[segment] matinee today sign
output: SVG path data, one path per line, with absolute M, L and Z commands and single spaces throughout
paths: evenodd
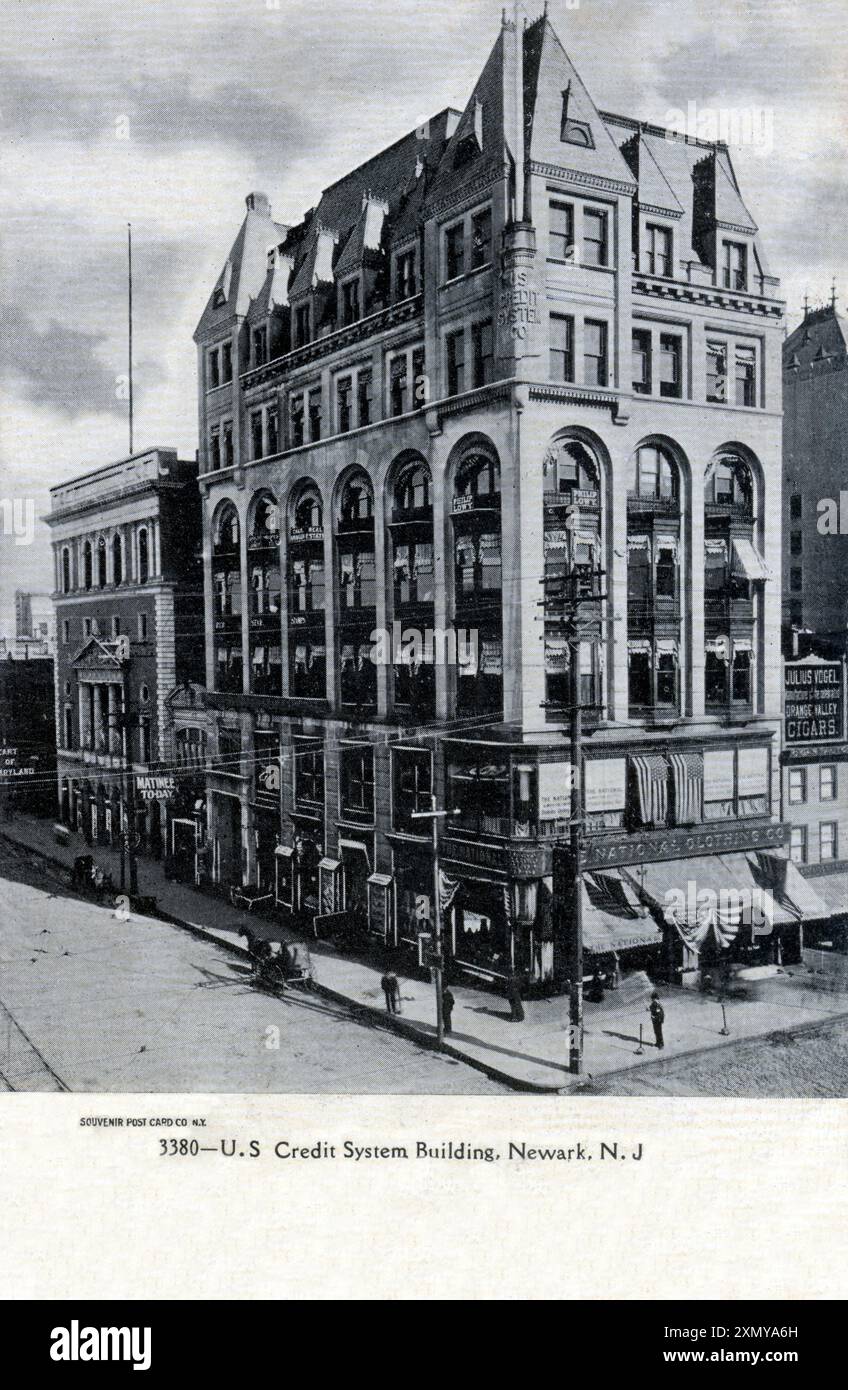
M 810 744 L 825 741 L 841 741 L 844 737 L 844 676 L 842 663 L 818 658 L 809 658 L 803 661 L 785 663 L 784 742 L 788 745 Z

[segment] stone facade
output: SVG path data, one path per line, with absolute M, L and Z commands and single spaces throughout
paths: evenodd
M 173 450 L 151 449 L 53 488 L 47 521 L 53 536 L 57 644 L 56 667 L 56 714 L 60 816 L 95 841 L 113 841 L 119 832 L 126 771 L 141 775 L 174 768 L 173 726 L 166 700 L 177 685 L 202 675 L 202 587 L 200 567 L 200 509 L 196 462 L 179 460 Z M 144 847 L 161 854 L 167 842 L 166 816 L 155 801 L 137 808 Z
M 448 913 L 448 949 L 456 963 L 495 977 L 519 970 L 542 982 L 558 972 L 550 915 L 552 846 L 569 831 L 570 662 L 557 592 L 578 595 L 588 623 L 579 656 L 586 768 L 582 796 L 586 843 L 720 819 L 732 821 L 739 847 L 780 845 L 780 488 L 782 303 L 724 146 L 674 136 L 635 120 L 598 112 L 546 16 L 519 33 L 506 21 L 466 109 L 440 114 L 325 192 L 314 212 L 295 227 L 274 221 L 264 194 L 249 195 L 245 220 L 197 329 L 205 602 L 210 873 L 267 889 L 289 910 L 328 916 L 344 907 L 390 944 L 409 943 L 429 920 L 433 876 L 429 829 L 409 817 L 431 801 L 460 813 L 444 832 L 445 873 L 460 885 Z

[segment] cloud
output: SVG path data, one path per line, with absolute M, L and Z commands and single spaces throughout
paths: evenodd
M 71 418 L 86 411 L 86 402 L 108 402 L 115 392 L 115 379 L 97 357 L 105 341 L 105 335 L 78 331 L 53 320 L 38 325 L 16 305 L 2 305 L 0 309 L 0 370 L 4 384 L 17 387 L 23 399 L 35 403 L 46 402 Z
M 6 304 L 0 348 L 5 377 L 0 455 L 0 496 L 18 495 L 115 458 L 126 449 L 126 404 L 115 398 L 115 382 L 126 363 L 126 222 L 134 230 L 137 444 L 174 445 L 186 457 L 196 448 L 196 357 L 191 335 L 237 231 L 247 191 L 264 189 L 280 221 L 297 221 L 327 185 L 446 105 L 464 106 L 499 31 L 500 5 L 486 0 L 378 0 L 322 0 L 151 0 L 129 7 L 102 0 L 73 5 L 19 0 L 3 6 L 4 51 L 15 59 L 0 66 L 0 129 L 4 131 L 2 283 Z M 582 0 L 579 9 L 551 0 L 550 17 L 599 107 L 655 122 L 689 102 L 772 106 L 776 149 L 768 159 L 743 149 L 733 155 L 740 186 L 796 313 L 804 288 L 821 295 L 848 269 L 848 239 L 842 215 L 847 73 L 842 0 L 710 0 Z M 4 564 L 0 585 L 13 583 Z

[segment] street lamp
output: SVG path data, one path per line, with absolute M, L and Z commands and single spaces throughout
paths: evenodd
M 436 997 L 437 1042 L 440 1046 L 444 1040 L 443 980 L 442 932 L 440 888 L 439 841 L 439 829 L 441 820 L 453 815 L 458 815 L 458 811 L 437 810 L 437 796 L 433 793 L 431 797 L 431 809 L 427 811 L 413 812 L 410 818 L 414 820 L 431 820 L 434 861 L 434 878 L 433 923 L 434 954 L 432 963 L 434 969 Z

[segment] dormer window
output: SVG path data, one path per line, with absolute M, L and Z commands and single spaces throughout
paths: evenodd
M 417 291 L 416 274 L 415 251 L 411 249 L 398 255 L 396 259 L 395 282 L 395 294 L 397 300 L 404 300 L 415 295 Z
M 361 315 L 360 292 L 360 285 L 358 277 L 345 282 L 342 286 L 342 319 L 345 326 L 352 324 L 360 320 Z
M 723 242 L 723 271 L 722 282 L 724 287 L 734 290 L 747 291 L 747 248 L 743 243 Z
M 486 208 L 472 217 L 471 230 L 471 264 L 473 270 L 491 264 L 492 254 L 492 214 L 490 208 Z
M 268 344 L 267 331 L 267 325 L 262 324 L 254 329 L 252 335 L 252 361 L 253 367 L 258 367 L 262 365 L 267 361 L 268 353 L 267 348 Z
M 445 231 L 445 249 L 446 279 L 450 281 L 463 275 L 465 271 L 465 237 L 464 224 L 460 222 Z
M 670 229 L 648 223 L 646 230 L 646 273 L 670 279 L 672 271 L 672 238 Z
M 306 303 L 298 307 L 295 314 L 295 326 L 296 346 L 301 347 L 309 343 L 311 338 L 311 326 L 310 305 Z

